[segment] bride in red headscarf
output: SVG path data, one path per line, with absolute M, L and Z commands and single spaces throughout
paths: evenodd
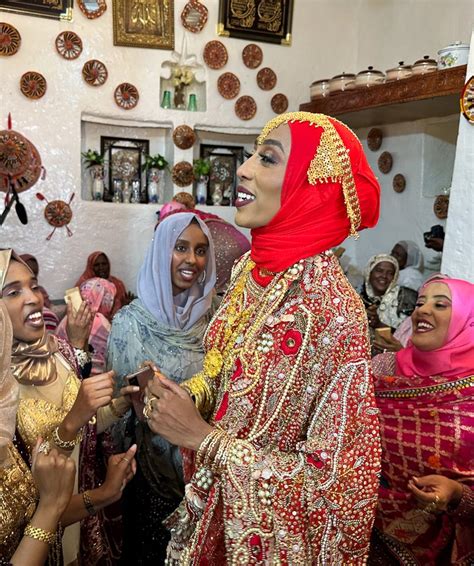
M 203 371 L 179 387 L 160 375 L 148 387 L 145 415 L 152 430 L 188 450 L 186 497 L 168 521 L 172 533 L 168 553 L 168 564 L 365 564 L 375 509 L 380 465 L 378 421 L 373 392 L 365 308 L 342 272 L 336 257 L 326 250 L 339 245 L 349 235 L 376 224 L 379 212 L 379 185 L 368 164 L 359 140 L 344 124 L 323 115 L 301 112 L 279 115 L 267 124 L 259 137 L 254 153 L 239 169 L 236 223 L 252 230 L 252 248 L 235 266 L 229 288 L 206 333 Z

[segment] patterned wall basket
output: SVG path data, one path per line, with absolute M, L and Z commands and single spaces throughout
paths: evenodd
M 367 142 L 368 148 L 372 151 L 377 151 L 381 146 L 383 138 L 383 131 L 377 128 L 372 128 L 369 132 L 367 136 Z
M 185 150 L 191 148 L 194 144 L 196 140 L 196 135 L 194 131 L 190 126 L 185 125 L 177 126 L 173 132 L 173 141 L 176 146 L 180 149 Z
M 129 83 L 125 82 L 118 85 L 114 93 L 114 97 L 117 105 L 125 110 L 129 110 L 135 108 L 138 103 L 139 99 L 139 94 L 137 88 L 133 85 Z
M 271 105 L 272 109 L 276 114 L 280 114 L 286 112 L 287 109 L 289 104 L 288 99 L 285 94 L 279 93 L 273 96 L 271 100 Z
M 228 53 L 226 48 L 222 42 L 216 40 L 212 40 L 207 43 L 204 48 L 203 58 L 207 66 L 212 69 L 216 70 L 220 69 L 225 66 L 228 60 Z
M 249 44 L 242 50 L 242 59 L 245 65 L 250 69 L 254 69 L 259 67 L 263 60 L 263 53 L 261 48 L 256 44 Z
M 57 228 L 66 227 L 67 235 L 72 236 L 72 232 L 68 226 L 72 219 L 73 213 L 70 205 L 75 196 L 73 192 L 68 202 L 60 200 L 48 201 L 44 195 L 38 192 L 36 195 L 38 199 L 47 203 L 44 213 L 46 221 L 53 227 L 53 231 L 45 239 L 49 241 L 54 234 Z
M 34 71 L 28 71 L 21 76 L 20 83 L 20 89 L 23 94 L 28 98 L 33 99 L 39 99 L 45 95 L 47 88 L 47 83 L 45 77 L 39 73 Z
M 378 167 L 381 172 L 385 174 L 387 174 L 391 171 L 393 164 L 393 158 L 392 156 L 389 152 L 385 151 L 379 156 L 378 163 Z
M 238 117 L 242 120 L 248 120 L 252 119 L 255 115 L 257 110 L 257 106 L 255 100 L 250 96 L 242 96 L 236 101 L 235 106 L 235 112 Z
M 217 84 L 218 91 L 224 98 L 229 99 L 233 99 L 239 94 L 240 90 L 240 81 L 236 75 L 230 72 L 226 72 L 221 75 L 218 79 Z
M 193 165 L 186 161 L 182 161 L 176 164 L 175 164 L 172 170 L 172 179 L 174 184 L 180 187 L 185 187 L 193 183 L 194 177 Z
M 68 60 L 73 60 L 79 57 L 82 52 L 83 48 L 82 40 L 80 38 L 77 34 L 71 31 L 64 31 L 57 36 L 55 42 L 56 48 L 59 54 L 64 58 Z
M 277 81 L 277 77 L 274 71 L 270 67 L 265 67 L 260 70 L 257 74 L 257 83 L 259 87 L 263 90 L 272 90 L 276 85 Z
M 108 77 L 108 72 L 106 67 L 100 60 L 93 59 L 86 62 L 83 67 L 82 71 L 82 75 L 86 83 L 94 87 L 98 86 L 102 86 L 106 81 Z
M 181 21 L 184 28 L 193 33 L 199 33 L 204 27 L 208 19 L 208 9 L 198 0 L 189 0 L 185 6 L 181 14 Z
M 9 24 L 4 22 L 0 22 L 0 56 L 11 56 L 17 53 L 21 45 L 21 37 L 17 29 L 13 26 Z
M 403 174 L 396 174 L 393 179 L 392 184 L 393 190 L 398 193 L 402 193 L 405 190 L 406 186 L 406 180 Z

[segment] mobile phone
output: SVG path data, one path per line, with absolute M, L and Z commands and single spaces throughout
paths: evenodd
M 380 328 L 375 328 L 375 333 L 376 337 L 380 337 L 384 339 L 389 341 L 390 340 L 392 336 L 392 332 L 390 327 L 378 327 Z
M 78 311 L 83 301 L 82 297 L 80 293 L 79 287 L 74 287 L 65 291 L 65 302 L 71 304 L 74 311 Z
M 145 390 L 148 383 L 154 376 L 154 370 L 148 366 L 142 368 L 131 374 L 128 374 L 125 378 L 126 384 L 140 387 L 140 391 L 133 393 L 130 395 L 136 415 L 139 420 L 144 421 L 145 419 L 143 415 L 144 402 Z

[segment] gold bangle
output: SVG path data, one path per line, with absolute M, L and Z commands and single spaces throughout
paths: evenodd
M 84 491 L 82 494 L 84 504 L 87 511 L 89 515 L 94 515 L 98 512 L 97 511 L 91 499 L 88 491 Z
M 66 450 L 70 451 L 74 449 L 74 447 L 82 441 L 82 429 L 80 429 L 75 439 L 69 441 L 65 441 L 60 438 L 59 433 L 59 425 L 53 429 L 52 435 L 52 439 L 55 445 L 62 450 Z
M 54 543 L 56 539 L 56 533 L 47 531 L 41 528 L 34 526 L 29 522 L 24 531 L 24 536 L 27 536 L 35 540 L 41 541 L 50 545 Z

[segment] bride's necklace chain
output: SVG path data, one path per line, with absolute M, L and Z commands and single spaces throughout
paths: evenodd
M 211 338 L 214 345 L 205 355 L 203 367 L 206 377 L 215 378 L 223 372 L 223 377 L 227 378 L 241 350 L 250 348 L 255 342 L 257 335 L 265 323 L 270 314 L 276 310 L 292 282 L 298 278 L 304 269 L 304 259 L 289 268 L 284 272 L 278 273 L 266 288 L 262 289 L 258 288 L 257 293 L 253 300 L 245 309 L 247 286 L 251 292 L 257 288 L 251 279 L 251 272 L 255 265 L 253 261 L 248 259 L 237 278 L 230 295 L 230 299 L 227 305 L 216 314 L 216 319 L 221 318 L 216 335 Z M 248 321 L 252 320 L 250 326 L 246 328 Z M 245 339 L 243 339 L 243 332 L 245 328 Z M 234 346 L 239 342 L 239 348 Z

